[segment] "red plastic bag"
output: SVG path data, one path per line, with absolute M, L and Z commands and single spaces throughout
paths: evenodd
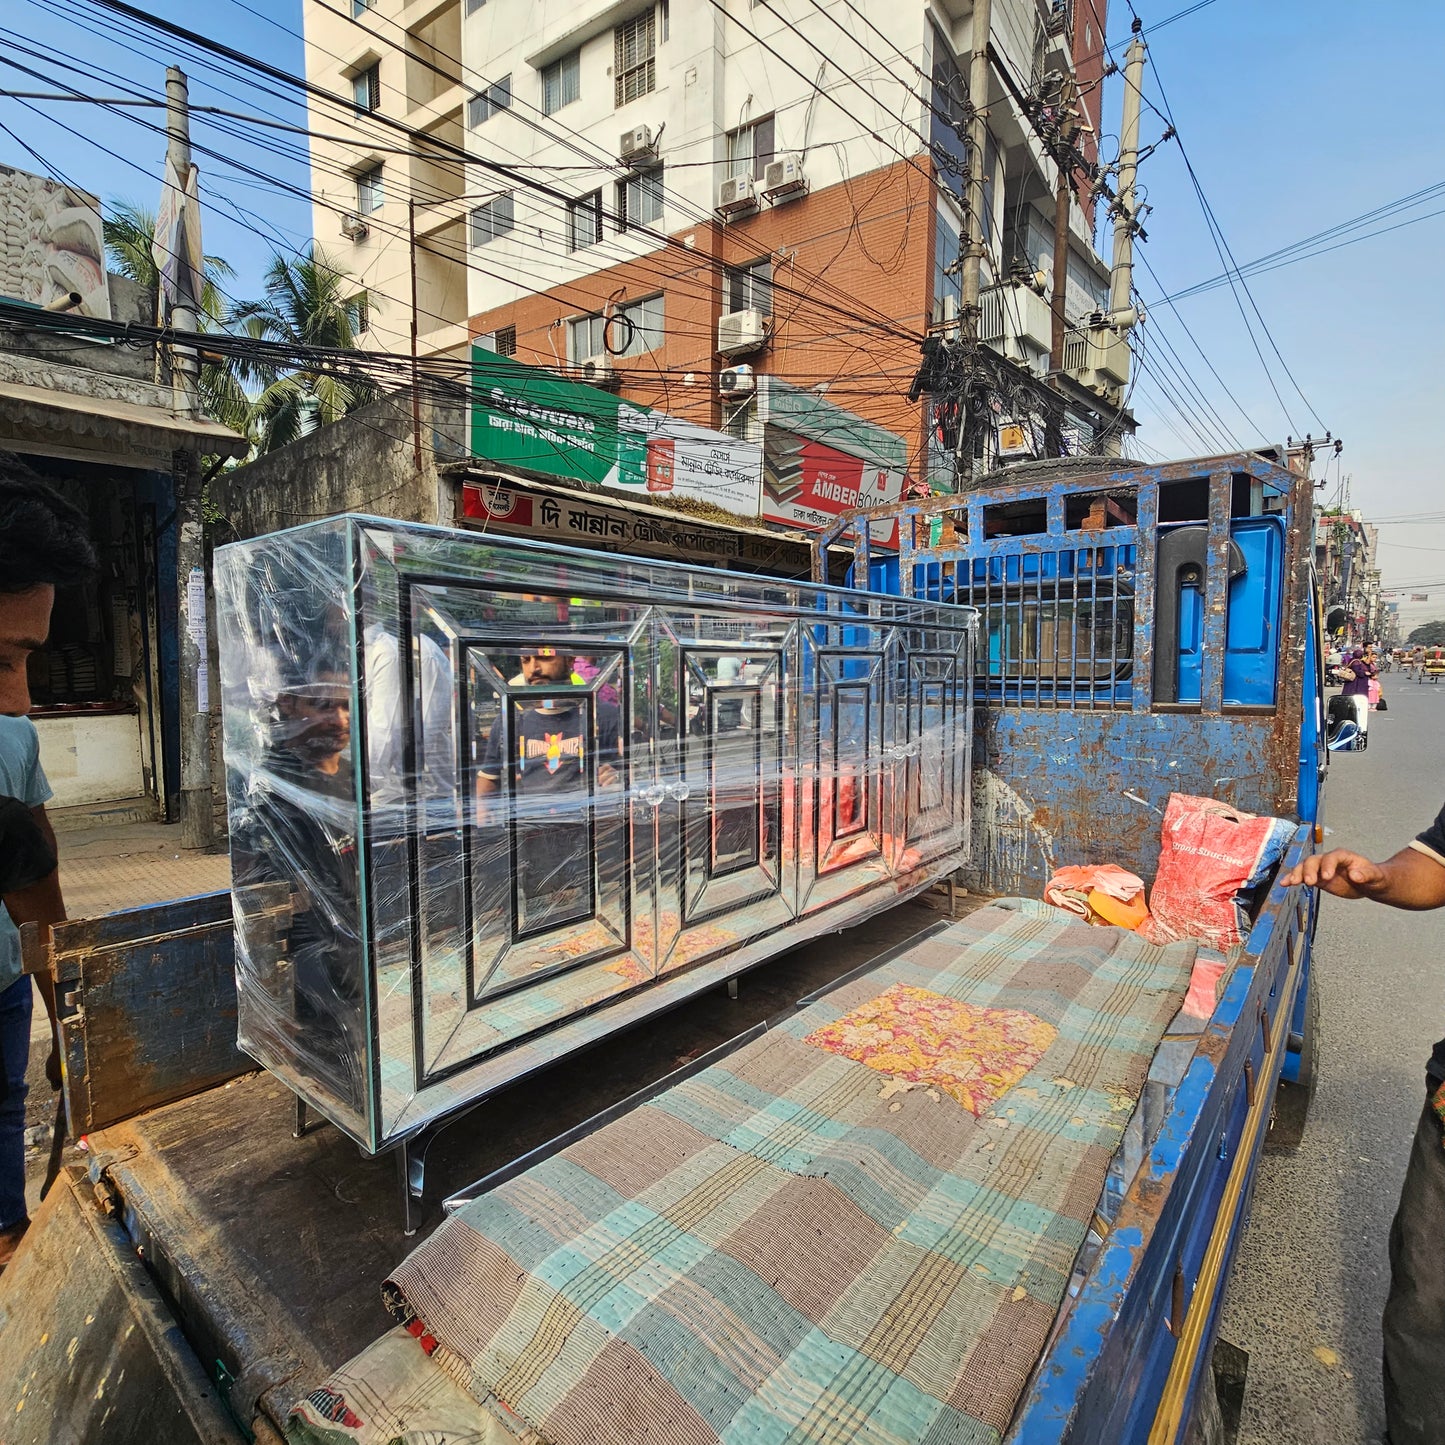
M 1272 834 L 1274 819 L 1247 814 L 1215 800 L 1172 793 L 1167 806 L 1162 829 L 1160 862 L 1150 900 L 1151 919 L 1138 931 L 1151 942 L 1161 944 L 1187 937 L 1198 939 L 1223 952 L 1241 941 L 1235 895 L 1251 876 Z

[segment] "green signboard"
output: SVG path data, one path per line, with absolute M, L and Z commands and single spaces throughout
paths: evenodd
M 472 359 L 471 455 L 522 472 L 618 488 L 701 498 L 735 514 L 752 518 L 759 514 L 762 478 L 762 447 L 626 401 L 592 385 L 568 381 L 544 369 L 525 365 L 474 345 Z
M 646 412 L 594 386 L 566 381 L 540 368 L 525 365 L 477 346 L 473 348 L 471 430 L 472 455 L 530 472 L 614 487 L 634 478 L 641 481 L 646 471 Z

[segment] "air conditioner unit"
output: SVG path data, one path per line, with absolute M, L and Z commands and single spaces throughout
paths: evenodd
M 789 154 L 768 163 L 765 168 L 761 190 L 764 196 L 772 202 L 806 193 L 808 184 L 803 168 L 801 157 L 795 154 Z
M 341 221 L 341 232 L 343 236 L 350 240 L 358 242 L 366 238 L 369 233 L 369 226 L 359 215 L 349 214 L 343 214 Z
M 726 399 L 735 399 L 744 397 L 753 393 L 757 384 L 752 366 L 747 364 L 740 364 L 723 370 L 719 376 L 718 388 L 720 396 Z
M 727 214 L 756 209 L 758 205 L 757 191 L 751 175 L 738 175 L 725 179 L 719 186 L 716 209 L 720 212 Z
M 612 365 L 612 358 L 606 353 L 588 358 L 578 364 L 582 381 L 589 384 L 609 388 L 618 384 L 618 379 Z
M 757 349 L 765 343 L 768 334 L 765 315 L 757 309 L 748 309 L 725 314 L 718 319 L 718 351 L 724 354 L 739 353 Z
M 619 158 L 625 164 L 652 158 L 654 151 L 654 139 L 649 126 L 640 125 L 623 132 L 619 145 Z

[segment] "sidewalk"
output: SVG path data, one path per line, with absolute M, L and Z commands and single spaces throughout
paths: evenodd
M 68 915 L 75 919 L 230 888 L 229 856 L 180 848 L 180 826 L 154 823 L 133 823 L 64 831 L 57 836 L 61 882 Z

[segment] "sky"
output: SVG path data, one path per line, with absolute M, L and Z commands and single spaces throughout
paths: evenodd
M 1235 263 L 1242 265 L 1444 180 L 1436 143 L 1439 57 L 1445 54 L 1445 8 L 1420 0 L 1208 0 L 1191 14 L 1151 30 L 1189 6 L 1189 0 L 1134 0 L 1150 48 L 1143 93 L 1177 127 L 1178 139 L 1162 142 L 1139 170 L 1149 210 L 1136 284 L 1147 305 L 1141 335 L 1148 359 L 1196 420 L 1183 420 L 1152 375 L 1141 375 L 1131 397 L 1149 453 L 1175 457 L 1253 444 L 1330 431 L 1345 442 L 1339 462 L 1317 463 L 1322 499 L 1347 501 L 1380 525 L 1384 585 L 1431 594 L 1429 603 L 1401 605 L 1406 626 L 1445 614 L 1445 498 L 1434 428 L 1443 415 L 1438 346 L 1445 333 L 1445 290 L 1429 272 L 1445 241 L 1443 214 L 1249 278 L 1248 289 L 1219 287 L 1167 306 L 1160 297 L 1217 277 L 1225 270 L 1184 161 L 1188 159 Z M 237 298 L 257 295 L 272 251 L 306 244 L 312 224 L 305 200 L 245 174 L 244 166 L 302 192 L 309 181 L 300 155 L 277 155 L 197 114 L 193 132 L 202 174 L 207 250 L 228 260 L 238 274 L 224 288 Z M 52 90 L 65 83 L 92 94 L 163 93 L 167 45 L 120 30 L 89 0 L 7 0 L 0 14 L 0 57 L 45 73 L 42 81 L 0 63 L 0 90 Z M 142 125 L 158 115 L 0 97 L 0 162 L 54 173 L 102 196 L 156 205 L 165 139 Z M 287 71 L 301 71 L 300 0 L 150 0 L 147 8 Z M 305 123 L 294 97 L 258 91 L 245 75 L 216 75 L 211 61 L 181 53 L 193 101 Z M 1131 18 L 1123 0 L 1112 0 L 1106 27 L 1114 57 L 1122 64 Z M 1114 155 L 1123 87 L 1116 77 L 1104 93 L 1105 158 Z M 1387 227 L 1445 208 L 1444 192 L 1378 223 Z M 1146 106 L 1140 132 L 1145 146 L 1160 140 L 1167 121 Z

